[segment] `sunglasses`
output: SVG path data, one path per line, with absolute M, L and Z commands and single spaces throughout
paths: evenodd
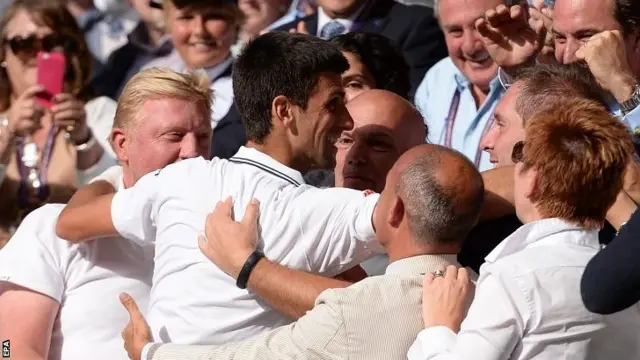
M 77 41 L 71 36 L 59 34 L 51 34 L 40 38 L 35 35 L 31 35 L 27 37 L 18 36 L 4 40 L 4 44 L 9 47 L 14 54 L 23 60 L 34 57 L 39 51 L 50 52 L 57 48 L 62 48 L 65 53 L 70 53 L 77 52 L 79 46 Z
M 513 163 L 516 164 L 523 161 L 523 153 L 524 143 L 523 141 L 519 141 L 514 144 L 511 157 Z

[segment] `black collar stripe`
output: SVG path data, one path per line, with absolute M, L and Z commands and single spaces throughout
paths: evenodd
M 229 161 L 235 163 L 250 165 L 258 168 L 273 175 L 282 179 L 296 186 L 300 186 L 300 183 L 299 183 L 289 176 L 285 174 L 266 165 L 260 163 L 253 160 L 244 158 L 237 157 L 233 157 L 229 159 Z

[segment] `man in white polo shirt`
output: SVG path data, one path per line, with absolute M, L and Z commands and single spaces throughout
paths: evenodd
M 0 252 L 0 340 L 10 340 L 10 359 L 119 360 L 128 359 L 119 334 L 128 319 L 118 300 L 118 294 L 125 290 L 134 292 L 141 299 L 141 308 L 145 312 L 150 292 L 153 267 L 153 246 L 137 244 L 119 237 L 82 244 L 73 244 L 55 237 L 56 220 L 65 205 L 55 204 L 45 206 L 34 211 L 25 219 L 13 237 Z M 96 182 L 100 191 L 111 192 L 132 186 L 144 174 L 182 159 L 199 156 L 208 156 L 209 152 L 211 94 L 207 77 L 177 74 L 171 71 L 156 69 L 139 73 L 126 86 L 118 104 L 118 116 L 110 140 L 123 168 L 113 167 L 100 177 L 109 182 Z M 165 134 L 181 130 L 182 138 L 176 139 Z M 73 201 L 84 201 L 81 197 Z
M 376 240 L 371 218 L 379 195 L 347 189 L 319 189 L 305 185 L 301 174 L 311 169 L 333 167 L 336 150 L 334 144 L 344 130 L 354 126 L 345 106 L 341 75 L 349 65 L 339 50 L 326 41 L 306 35 L 276 32 L 263 35 L 250 42 L 234 65 L 233 78 L 235 98 L 244 121 L 249 142 L 232 159 L 207 161 L 201 158 L 180 162 L 144 177 L 133 187 L 113 195 L 100 196 L 87 203 L 67 207 L 59 218 L 56 229 L 59 237 L 76 242 L 102 236 L 121 235 L 141 244 L 155 242 L 155 265 L 148 317 L 154 341 L 188 344 L 222 344 L 247 338 L 290 322 L 287 318 L 269 308 L 245 288 L 247 279 L 254 265 L 264 255 L 271 260 L 296 269 L 334 276 L 383 250 Z M 236 216 L 242 216 L 246 204 L 254 197 L 261 202 L 261 233 L 259 250 L 250 256 L 236 281 L 210 262 L 198 249 L 198 235 L 203 231 L 206 217 L 216 203 L 230 196 L 234 198 Z M 80 198 L 91 190 L 90 186 L 75 194 Z

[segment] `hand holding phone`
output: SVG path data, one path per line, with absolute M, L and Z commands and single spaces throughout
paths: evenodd
M 37 84 L 41 86 L 44 89 L 35 96 L 38 103 L 47 108 L 51 108 L 53 104 L 52 100 L 54 96 L 63 92 L 64 78 L 66 67 L 66 61 L 64 56 L 62 53 L 54 52 L 39 52 L 37 56 Z

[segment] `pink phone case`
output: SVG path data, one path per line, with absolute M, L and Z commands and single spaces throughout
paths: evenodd
M 63 85 L 66 66 L 66 61 L 64 55 L 61 53 L 55 53 L 39 52 L 37 58 L 37 84 L 43 86 L 44 90 L 36 95 L 36 99 L 39 103 L 48 108 L 52 107 L 52 98 L 63 91 Z

